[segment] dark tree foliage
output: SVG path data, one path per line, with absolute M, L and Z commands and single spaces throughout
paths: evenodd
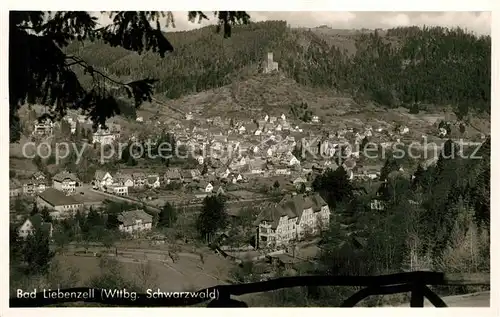
M 475 204 L 478 220 L 488 225 L 490 220 L 490 203 L 491 165 L 491 138 L 488 138 L 477 152 L 475 156 L 478 159 L 473 159 L 471 164 L 477 163 L 475 164 L 478 166 L 477 171 L 478 175 L 476 180 L 476 184 L 471 189 L 471 199 Z
M 349 202 L 353 196 L 353 188 L 348 178 L 346 170 L 341 166 L 334 170 L 328 169 L 326 172 L 316 177 L 313 182 L 312 185 L 313 190 L 319 193 L 324 198 L 328 205 L 334 208 L 338 203 L 345 202 Z
M 41 230 L 35 230 L 34 233 L 29 235 L 23 245 L 23 259 L 26 264 L 28 264 L 28 273 L 46 273 L 49 265 L 54 255 L 53 251 L 50 251 L 49 244 L 49 238 L 48 233 Z
M 395 171 L 399 170 L 400 167 L 395 158 L 389 157 L 384 164 L 384 165 L 381 170 L 380 175 L 380 180 L 383 181 L 387 180 L 388 175 L 392 172 Z
M 10 263 L 17 263 L 21 256 L 22 252 L 21 245 L 22 241 L 20 240 L 18 232 L 16 229 L 16 227 L 11 225 L 10 227 L 9 225 L 9 245 Z
M 197 220 L 196 224 L 197 230 L 202 238 L 203 239 L 208 242 L 210 242 L 214 234 L 219 230 L 223 229 L 227 226 L 228 222 L 228 217 L 227 212 L 225 208 L 225 203 L 223 197 L 219 195 L 213 195 L 211 196 L 207 196 L 203 201 L 203 206 L 200 214 Z
M 436 177 L 438 177 L 445 167 L 445 161 L 452 161 L 450 164 L 457 162 L 452 160 L 458 156 L 458 146 L 450 139 L 448 139 L 444 144 L 438 159 L 436 166 L 437 172 Z
M 39 209 L 36 203 L 33 206 L 32 210 L 30 214 L 32 216 L 33 216 L 39 213 Z
M 158 223 L 160 226 L 167 227 L 172 227 L 175 223 L 177 219 L 177 212 L 175 208 L 171 204 L 167 202 L 162 208 L 160 212 L 159 217 Z
M 50 216 L 50 212 L 48 208 L 46 207 L 45 207 L 41 209 L 40 214 L 44 222 L 52 222 L 52 217 Z
M 207 164 L 204 164 L 201 172 L 201 175 L 206 175 L 208 172 L 208 168 Z
M 370 142 L 368 137 L 366 136 L 365 136 L 362 141 L 360 145 L 360 150 L 363 154 L 365 151 L 365 149 L 368 143 Z
M 106 227 L 108 229 L 112 229 L 110 230 L 117 229 L 119 226 L 118 215 L 116 214 L 108 214 L 107 218 Z
M 490 217 L 490 158 L 488 151 L 490 144 L 488 138 L 475 156 L 485 156 L 481 159 L 474 159 L 470 156 L 476 149 L 471 149 L 465 153 L 464 157 L 441 155 L 435 168 L 430 168 L 420 172 L 419 181 L 425 180 L 427 184 L 420 189 L 424 199 L 423 204 L 425 211 L 422 217 L 422 226 L 429 236 L 435 237 L 432 247 L 432 251 L 437 254 L 447 247 L 455 221 L 458 216 L 460 203 L 465 208 L 473 209 L 476 223 L 488 226 Z M 448 152 L 456 146 L 450 141 L 442 152 Z
M 427 174 L 425 170 L 420 163 L 417 167 L 417 169 L 413 175 L 414 177 L 412 181 L 412 187 L 413 189 L 417 189 L 420 187 L 425 187 L 428 182 L 428 178 L 426 179 Z
M 390 203 L 386 204 L 383 212 L 370 212 L 369 208 L 361 196 L 357 196 L 348 203 L 337 204 L 335 221 L 330 223 L 330 229 L 323 234 L 322 255 L 320 261 L 324 266 L 314 273 L 340 274 L 362 274 L 373 275 L 399 272 L 415 265 L 409 257 L 411 251 L 421 256 L 429 256 L 431 270 L 444 265 L 452 270 L 456 263 L 442 264 L 451 249 L 454 254 L 453 261 L 462 261 L 471 255 L 462 246 L 456 246 L 457 238 L 471 250 L 480 252 L 477 261 L 483 256 L 488 260 L 487 240 L 483 235 L 490 235 L 489 217 L 490 173 L 490 142 L 488 138 L 483 144 L 473 160 L 471 156 L 476 149 L 466 149 L 464 157 L 456 156 L 441 160 L 441 167 L 418 168 L 414 175 L 414 187 L 410 191 L 408 179 L 401 177 L 404 173 L 392 172 L 386 183 L 388 194 L 394 193 Z M 473 263 L 471 270 L 489 270 L 488 264 L 474 267 Z M 418 243 L 414 245 L 407 242 L 417 238 Z M 480 231 L 482 238 L 473 236 Z M 452 148 L 451 142 L 446 148 Z M 367 198 L 372 199 L 370 193 Z
M 292 152 L 292 156 L 293 155 L 298 159 L 303 159 L 304 157 L 302 147 L 303 146 L 299 143 L 297 143 L 294 148 Z
M 379 193 L 381 200 L 385 202 L 386 206 L 394 206 L 399 204 L 403 200 L 407 200 L 412 198 L 412 194 L 408 191 L 411 189 L 411 182 L 399 173 L 397 172 L 390 175 L 384 183 L 380 186 Z
M 297 191 L 297 192 L 301 194 L 305 193 L 307 189 L 305 183 L 302 183 L 298 186 Z
M 92 227 L 98 226 L 103 224 L 104 221 L 103 220 L 101 216 L 96 210 L 91 208 L 88 214 L 85 222 L 87 226 Z
M 68 45 L 73 42 L 97 42 L 114 47 L 118 47 L 141 54 L 151 52 L 162 58 L 174 49 L 161 30 L 160 18 L 166 18 L 168 26 L 174 22 L 172 13 L 152 11 L 112 11 L 108 13 L 112 19 L 112 24 L 104 27 L 98 26 L 96 17 L 85 11 L 58 11 L 54 12 L 32 11 L 9 11 L 9 98 L 11 134 L 10 138 L 12 142 L 18 141 L 20 134 L 20 122 L 18 116 L 18 110 L 21 105 L 39 103 L 49 106 L 48 117 L 61 118 L 68 109 L 80 109 L 92 119 L 95 125 L 101 124 L 105 126 L 106 119 L 120 113 L 120 103 L 116 100 L 118 95 L 126 94 L 137 108 L 143 101 L 152 101 L 153 85 L 159 80 L 149 76 L 126 82 L 115 80 L 80 57 L 67 51 Z M 219 11 L 214 13 L 219 21 L 218 28 L 223 30 L 225 37 L 231 36 L 231 25 L 249 22 L 249 16 L 243 11 Z M 190 21 L 208 19 L 204 13 L 199 11 L 190 11 L 187 16 Z M 77 71 L 91 77 L 90 85 L 83 85 L 77 75 Z

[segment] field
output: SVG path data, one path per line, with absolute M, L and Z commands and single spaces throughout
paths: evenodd
M 118 249 L 118 258 L 123 276 L 134 281 L 137 285 L 141 285 L 147 288 L 160 288 L 165 291 L 191 291 L 227 283 L 229 272 L 233 264 L 208 250 L 192 252 L 177 252 L 178 258 L 175 263 L 169 258 L 165 246 L 155 248 L 127 250 Z M 99 265 L 100 258 L 96 257 L 76 256 L 69 252 L 64 255 L 58 254 L 56 258 L 64 271 L 70 268 L 78 270 L 79 285 L 86 286 L 91 278 L 100 274 L 101 269 Z M 146 277 L 144 271 L 146 266 L 150 266 Z M 199 253 L 203 253 L 203 263 L 201 259 Z M 149 282 L 144 286 L 145 280 Z

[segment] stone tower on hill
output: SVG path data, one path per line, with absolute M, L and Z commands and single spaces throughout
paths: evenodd
M 268 52 L 267 56 L 267 60 L 264 63 L 264 73 L 270 73 L 276 71 L 278 71 L 278 63 L 273 60 L 273 54 L 272 52 Z

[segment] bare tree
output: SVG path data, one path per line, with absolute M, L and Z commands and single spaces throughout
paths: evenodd
M 154 283 L 158 280 L 158 275 L 154 270 L 154 268 L 151 261 L 150 260 L 146 260 L 146 261 L 140 264 L 135 271 L 135 276 L 137 280 L 137 285 L 143 289 L 149 288 L 153 287 Z

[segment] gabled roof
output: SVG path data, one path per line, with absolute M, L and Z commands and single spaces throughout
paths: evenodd
M 46 176 L 40 171 L 35 172 L 32 176 L 32 178 L 46 178 Z
M 21 181 L 21 183 L 23 186 L 26 185 L 38 185 L 45 184 L 45 181 L 43 180 L 29 179 L 25 179 Z
M 295 218 L 300 219 L 304 210 L 311 208 L 315 211 L 319 211 L 322 207 L 327 205 L 325 201 L 317 194 L 310 196 L 304 195 L 286 196 L 277 204 L 272 204 L 268 203 L 261 206 L 263 210 L 259 215 L 255 223 L 257 225 L 263 221 L 270 222 L 273 229 L 277 227 L 280 218 L 286 216 L 290 219 Z
M 219 186 L 217 190 L 217 194 L 225 194 L 225 192 L 222 186 Z
M 164 177 L 166 179 L 181 179 L 181 174 L 179 170 L 180 169 L 175 168 L 171 168 L 166 170 Z
M 198 169 L 193 169 L 189 170 L 191 173 L 192 177 L 197 177 L 201 176 L 201 171 Z
M 191 170 L 186 170 L 182 169 L 184 170 L 180 170 L 180 173 L 182 177 L 186 179 L 190 179 L 194 177 L 193 176 Z
M 38 213 L 28 218 L 26 221 L 29 221 L 32 225 L 35 230 L 41 230 L 45 233 L 50 234 L 51 228 L 52 228 L 52 224 L 50 223 L 44 222 L 42 216 Z
M 96 170 L 94 178 L 99 181 L 103 179 L 104 179 L 104 178 L 108 173 L 102 170 Z M 110 174 L 109 174 L 110 176 L 112 175 Z
M 251 170 L 253 169 L 257 170 L 258 169 L 265 169 L 267 164 L 265 160 L 256 159 L 251 161 L 250 161 L 248 165 Z
M 115 179 L 122 181 L 125 181 L 131 179 L 129 180 L 133 179 L 131 174 L 125 173 L 118 173 L 115 175 Z
M 154 218 L 143 210 L 139 209 L 135 210 L 124 211 L 118 215 L 118 221 L 122 223 L 125 226 L 129 226 L 134 225 L 136 220 L 142 220 L 144 224 L 145 223 L 152 223 L 152 218 Z
M 279 220 L 282 216 L 282 210 L 275 204 L 267 203 L 262 207 L 261 208 L 263 209 L 259 215 L 254 223 L 254 225 L 258 226 L 261 222 L 265 221 L 271 223 L 271 227 L 272 229 L 276 229 L 278 225 L 279 221 Z
M 73 181 L 78 182 L 79 181 L 77 176 L 75 174 L 64 171 L 53 176 L 52 179 L 53 180 L 60 182 L 64 181 L 65 179 L 69 179 Z
M 317 194 L 310 196 L 310 198 L 313 204 L 313 209 L 315 210 L 320 209 L 325 206 L 327 206 L 327 204 L 325 200 L 318 194 Z M 314 209 L 315 208 L 317 209 Z
M 294 184 L 301 183 L 306 183 L 307 181 L 304 177 L 300 177 L 300 176 L 295 179 L 293 181 Z
M 38 195 L 39 197 L 51 205 L 54 206 L 72 205 L 76 205 L 81 204 L 80 202 L 75 199 L 71 196 L 68 196 L 64 193 L 63 192 L 53 188 L 47 188 L 46 190 Z
M 135 179 L 144 179 L 146 178 L 146 174 L 143 172 L 136 172 L 132 173 L 132 178 Z
M 149 177 L 148 176 L 147 181 L 149 184 L 154 184 L 157 180 L 158 182 L 158 177 Z

